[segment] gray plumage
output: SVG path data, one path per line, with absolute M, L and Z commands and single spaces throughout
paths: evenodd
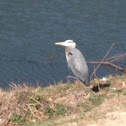
M 89 76 L 88 67 L 85 59 L 81 52 L 77 49 L 76 48 L 71 50 L 68 52 L 68 65 L 77 78 L 83 82 L 83 84 L 84 82 L 86 86 L 89 86 L 90 85 Z

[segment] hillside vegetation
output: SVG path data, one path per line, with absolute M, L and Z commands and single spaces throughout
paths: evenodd
M 126 116 L 126 75 L 118 76 L 110 76 L 105 79 L 96 79 L 91 81 L 91 87 L 85 87 L 79 80 L 74 83 L 69 82 L 64 84 L 60 83 L 56 85 L 51 85 L 48 87 L 36 87 L 38 88 L 31 87 L 25 84 L 23 86 L 14 84 L 13 83 L 7 91 L 0 90 L 0 126 L 11 126 L 15 125 L 20 126 L 18 125 L 31 126 L 84 126 L 82 125 L 91 126 L 98 126 L 102 124 L 104 126 L 108 126 L 110 125 L 115 126 L 118 124 L 126 125 L 126 121 L 122 118 Z

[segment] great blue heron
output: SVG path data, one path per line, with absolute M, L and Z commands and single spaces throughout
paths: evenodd
M 70 67 L 75 76 L 80 80 L 87 86 L 91 85 L 90 84 L 89 76 L 89 72 L 87 64 L 85 59 L 81 52 L 76 48 L 76 44 L 77 43 L 73 42 L 73 40 L 67 40 L 64 42 L 58 42 L 54 44 L 59 45 L 66 46 L 65 51 L 66 55 L 66 59 L 68 63 L 68 67 Z

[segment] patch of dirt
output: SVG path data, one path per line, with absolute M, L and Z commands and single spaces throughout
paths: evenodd
M 59 125 L 57 123 L 57 126 L 121 126 L 126 126 L 126 111 L 117 111 L 113 112 L 108 112 L 105 116 L 105 118 L 100 118 L 100 119 L 87 122 L 87 120 L 83 119 L 78 119 L 77 116 L 74 118 L 72 122 L 67 121 L 69 122 L 68 123 L 60 124 L 59 122 Z
M 93 122 L 93 123 L 86 125 L 89 126 L 126 126 L 126 111 L 117 111 L 113 112 L 109 112 L 105 115 L 105 119 L 103 118 L 104 119 L 100 119 L 96 122 Z
M 97 107 L 86 113 L 85 114 L 85 115 L 74 114 L 59 120 L 56 120 L 55 124 L 58 126 L 126 126 L 126 96 L 118 96 L 120 97 L 115 97 L 111 99 L 104 102 L 101 106 Z

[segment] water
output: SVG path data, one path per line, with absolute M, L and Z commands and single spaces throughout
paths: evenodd
M 0 5 L 0 87 L 7 87 L 12 82 L 21 84 L 24 82 L 30 83 L 35 86 L 38 83 L 43 86 L 47 86 L 50 84 L 54 84 L 61 80 L 65 82 L 68 75 L 72 75 L 72 73 L 68 70 L 64 52 L 64 47 L 55 46 L 54 42 L 63 41 L 69 39 L 73 40 L 77 43 L 77 47 L 84 55 L 88 61 L 98 61 L 102 59 L 112 44 L 112 43 L 116 43 L 114 47 L 109 55 L 110 56 L 117 54 L 126 52 L 126 18 L 124 9 L 126 5 L 120 1 L 116 0 L 105 0 L 107 1 L 99 0 L 87 0 L 66 0 L 60 1 L 48 0 L 44 1 L 40 0 L 12 0 L 14 1 L 6 0 L 1 0 Z M 97 72 L 97 77 L 101 77 L 115 72 L 108 68 L 101 67 Z M 122 60 L 120 65 L 126 67 L 125 60 Z M 93 70 L 93 65 L 89 65 L 90 69 L 91 74 Z

